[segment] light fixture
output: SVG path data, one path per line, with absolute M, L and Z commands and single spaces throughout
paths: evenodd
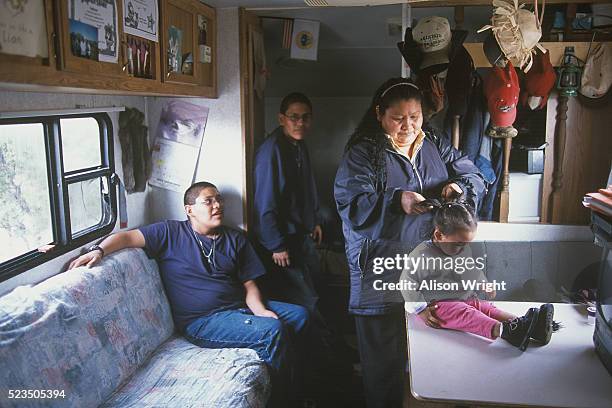
M 556 86 L 561 96 L 568 97 L 573 96 L 577 96 L 580 85 L 582 70 L 579 59 L 575 55 L 573 46 L 565 47 L 563 61 L 563 65 L 558 68 L 558 77 Z

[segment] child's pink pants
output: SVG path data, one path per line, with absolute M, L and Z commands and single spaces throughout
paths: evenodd
M 437 307 L 436 312 L 437 317 L 444 322 L 441 325 L 442 328 L 458 330 L 471 333 L 492 339 L 492 330 L 496 323 L 502 320 L 501 311 L 488 301 L 479 300 L 475 297 L 465 301 L 440 301 L 436 302 Z

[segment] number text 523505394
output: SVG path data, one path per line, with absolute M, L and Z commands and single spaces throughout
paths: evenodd
M 28 389 L 30 390 L 22 389 L 8 389 L 8 399 L 50 399 L 65 398 L 65 391 L 61 390 L 53 389 L 55 390 L 47 389 Z

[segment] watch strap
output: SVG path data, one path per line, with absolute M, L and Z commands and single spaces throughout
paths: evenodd
M 103 249 L 99 245 L 95 244 L 88 248 L 88 252 L 99 251 L 101 252 L 102 256 L 103 257 L 105 253 Z

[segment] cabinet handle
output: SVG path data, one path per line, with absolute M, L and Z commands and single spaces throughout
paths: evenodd
M 52 39 L 52 43 L 53 51 L 52 49 L 53 57 L 54 60 L 57 64 L 57 36 L 55 31 L 51 34 Z

